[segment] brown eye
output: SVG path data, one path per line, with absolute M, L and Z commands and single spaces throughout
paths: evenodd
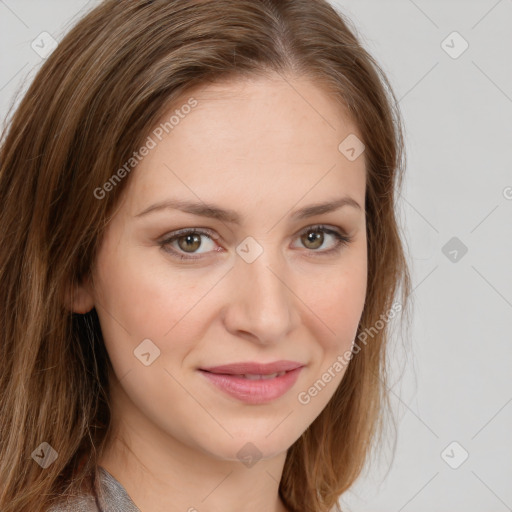
M 197 234 L 187 234 L 176 239 L 179 248 L 186 252 L 194 252 L 198 250 L 201 245 L 201 236 Z
M 324 256 L 335 254 L 352 241 L 352 237 L 348 236 L 344 231 L 340 231 L 338 229 L 331 229 L 323 225 L 316 225 L 305 229 L 299 234 L 301 245 L 306 248 L 311 255 L 318 256 Z M 319 249 L 326 244 L 328 248 Z M 329 246 L 329 236 L 331 238 L 330 249 Z
M 172 233 L 166 238 L 158 243 L 165 251 L 182 259 L 198 259 L 205 256 L 208 252 L 215 252 L 215 241 L 217 238 L 213 231 L 204 229 L 192 229 L 186 228 Z M 213 247 L 208 251 L 208 246 L 209 242 Z M 202 248 L 202 252 L 198 251 Z
M 324 241 L 324 235 L 322 231 L 313 229 L 309 229 L 306 233 L 301 236 L 301 240 L 308 249 L 316 250 L 321 247 Z

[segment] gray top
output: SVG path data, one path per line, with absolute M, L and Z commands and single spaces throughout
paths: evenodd
M 133 502 L 120 482 L 117 481 L 105 468 L 98 466 L 97 476 L 95 482 L 95 486 L 96 496 L 86 494 L 69 498 L 67 503 L 52 508 L 47 512 L 141 512 Z

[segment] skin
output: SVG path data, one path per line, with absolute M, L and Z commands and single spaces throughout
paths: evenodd
M 286 511 L 277 493 L 287 450 L 323 410 L 343 377 L 346 366 L 306 406 L 298 401 L 298 394 L 310 387 L 353 343 L 364 304 L 367 280 L 364 155 L 350 162 L 337 147 L 351 133 L 363 138 L 332 97 L 307 79 L 275 77 L 220 83 L 193 91 L 198 104 L 133 170 L 120 204 L 107 229 L 89 280 L 76 291 L 74 311 L 85 312 L 96 306 L 105 342 L 115 373 L 110 379 L 116 439 L 99 462 L 122 483 L 142 512 L 207 511 L 237 512 Z M 269 362 L 284 359 L 305 364 L 293 388 L 275 401 L 257 405 L 244 403 L 218 390 L 196 369 L 241 361 Z M 171 198 L 204 201 L 237 211 L 245 220 L 239 225 L 168 209 L 135 217 L 150 205 Z M 210 228 L 218 238 L 201 237 L 200 248 L 175 241 L 170 246 L 183 255 L 199 255 L 201 259 L 188 261 L 171 256 L 158 242 L 180 228 Z M 295 209 L 348 195 L 360 204 L 361 210 L 349 206 L 301 220 L 290 219 Z M 320 223 L 345 231 L 353 240 L 332 254 L 320 254 L 336 246 L 336 238 L 326 232 L 318 244 L 300 236 L 302 230 Z M 160 356 L 146 367 L 134 355 L 135 348 L 147 337 L 160 349 Z M 247 236 L 253 237 L 264 251 L 253 263 L 247 263 L 235 250 Z M 251 467 L 244 466 L 236 454 L 248 441 L 257 447 L 262 457 Z

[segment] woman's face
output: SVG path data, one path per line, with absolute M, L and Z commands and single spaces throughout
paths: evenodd
M 218 84 L 198 90 L 178 104 L 162 119 L 165 123 L 175 112 L 174 125 L 151 132 L 148 152 L 127 178 L 129 183 L 100 247 L 91 283 L 84 286 L 88 307 L 95 305 L 115 375 L 113 391 L 115 418 L 133 433 L 138 431 L 155 453 L 164 446 L 180 446 L 218 459 L 269 458 L 286 451 L 318 416 L 336 390 L 347 367 L 346 351 L 351 349 L 364 304 L 367 280 L 367 257 L 365 221 L 365 163 L 354 135 L 338 149 L 350 133 L 360 137 L 357 127 L 347 119 L 332 98 L 308 80 L 276 78 Z M 221 368 L 208 373 L 204 369 L 239 363 L 267 364 L 288 361 L 290 366 Z M 345 199 L 338 208 L 308 208 Z M 263 379 L 256 377 L 285 369 L 287 374 Z M 338 240 L 337 234 L 351 238 L 346 244 Z M 186 228 L 191 234 L 175 233 Z

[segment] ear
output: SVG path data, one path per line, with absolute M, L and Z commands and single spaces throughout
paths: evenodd
M 85 314 L 94 308 L 94 299 L 91 285 L 86 277 L 83 282 L 74 286 L 69 286 L 66 292 L 66 297 L 65 302 L 66 308 L 72 312 L 76 313 Z

